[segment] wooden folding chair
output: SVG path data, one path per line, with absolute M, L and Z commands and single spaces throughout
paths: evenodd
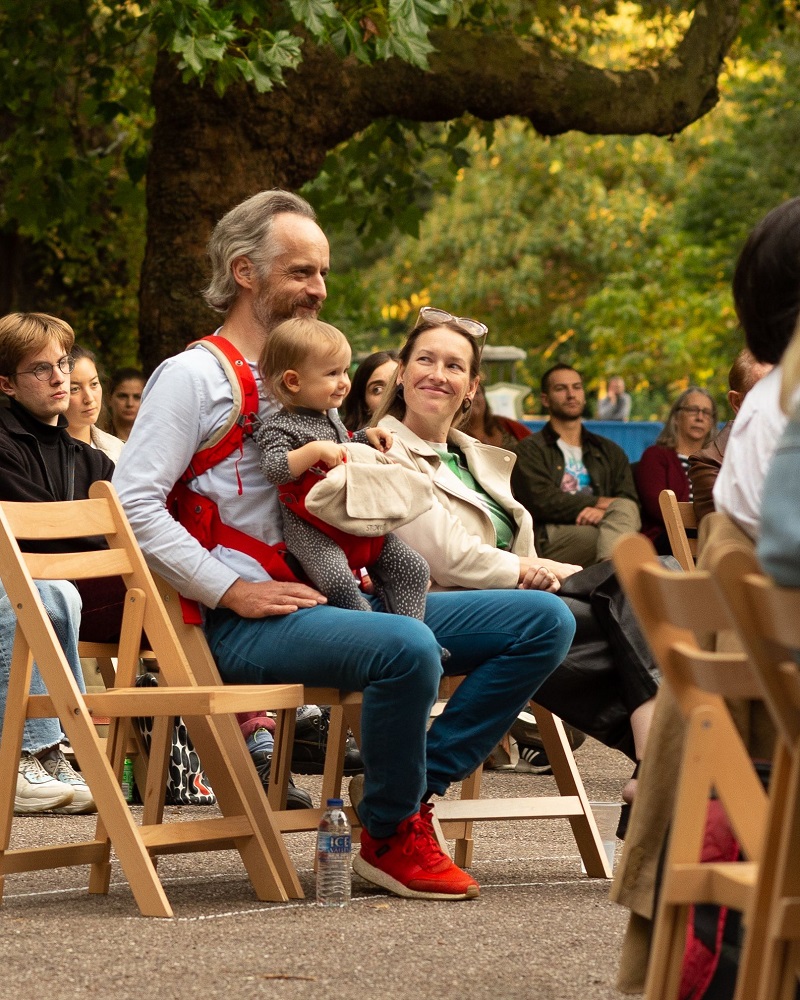
M 90 488 L 91 499 L 59 503 L 7 503 L 0 505 L 0 576 L 18 615 L 0 754 L 0 892 L 5 874 L 76 865 L 90 865 L 89 892 L 107 894 L 110 880 L 110 851 L 112 844 L 142 914 L 169 917 L 172 913 L 151 855 L 237 848 L 259 899 L 283 901 L 303 894 L 233 713 L 258 707 L 289 708 L 303 703 L 301 685 L 222 686 L 215 680 L 201 686 L 179 642 L 111 484 L 100 482 Z M 17 772 L 26 717 L 59 717 L 99 809 L 95 839 L 81 843 L 9 850 Z M 144 800 L 142 826 L 137 826 L 119 788 L 130 718 L 147 715 L 170 720 L 182 714 L 216 794 L 222 817 L 162 823 L 165 756 L 156 761 L 161 775 L 148 781 L 152 794 Z M 104 693 L 81 695 L 33 580 L 68 580 L 121 575 L 128 589 L 113 687 Z M 88 535 L 104 535 L 108 550 L 43 554 L 21 553 L 17 540 L 74 539 Z M 158 660 L 163 687 L 145 690 L 133 686 L 143 634 Z M 92 722 L 93 712 L 112 718 L 105 753 Z M 31 669 L 35 658 L 49 695 L 29 696 Z
M 332 688 L 300 687 L 303 692 L 302 703 L 330 706 L 330 723 L 322 783 L 321 802 L 323 808 L 327 799 L 341 797 L 345 745 L 348 727 L 360 738 L 361 692 L 347 692 Z M 325 808 L 291 810 L 285 809 L 296 717 L 294 706 L 278 710 L 272 768 L 268 796 L 277 827 L 284 833 L 316 830 Z M 192 664 L 197 681 L 204 684 L 221 683 L 217 667 L 201 627 L 185 623 L 178 593 L 162 578 L 154 573 L 154 579 L 165 608 L 182 646 Z M 354 810 L 348 810 L 351 823 L 359 824 Z M 266 708 L 271 706 L 254 704 L 251 709 Z
M 493 799 L 480 797 L 483 767 L 477 769 L 461 783 L 460 798 L 436 801 L 436 814 L 444 837 L 455 840 L 454 860 L 460 867 L 468 867 L 472 862 L 474 844 L 473 823 L 482 821 L 565 818 L 569 820 L 577 846 L 589 877 L 611 878 L 612 872 L 562 721 L 543 707 L 531 701 L 530 710 L 536 719 L 543 745 L 552 769 L 559 794 L 554 796 L 533 796 Z M 440 695 L 447 698 L 464 678 L 452 677 L 444 679 Z
M 471 863 L 473 848 L 473 821 L 542 818 L 569 818 L 588 875 L 611 878 L 611 871 L 562 722 L 540 706 L 531 704 L 561 795 L 503 799 L 480 799 L 482 767 L 461 783 L 461 799 L 438 802 L 436 809 L 444 835 L 456 841 L 455 856 L 457 865 L 467 866 Z M 343 760 L 348 727 L 360 740 L 361 693 L 329 688 L 304 687 L 304 703 L 330 706 L 330 724 L 322 784 L 321 805 L 329 798 L 341 796 Z M 317 828 L 323 809 L 286 810 L 286 797 L 295 724 L 295 711 L 278 711 L 272 770 L 268 795 L 279 828 L 283 833 L 310 831 Z M 157 585 L 173 625 L 200 681 L 207 684 L 219 675 L 202 629 L 184 622 L 178 595 L 170 585 L 156 575 Z M 461 678 L 444 678 L 439 697 L 447 699 Z M 353 827 L 354 839 L 358 839 L 360 824 L 356 811 L 349 807 L 346 811 Z
M 768 799 L 723 698 L 760 698 L 760 686 L 746 656 L 740 653 L 708 652 L 700 647 L 705 637 L 732 627 L 727 610 L 708 572 L 671 572 L 661 565 L 649 540 L 639 534 L 620 539 L 613 554 L 615 568 L 658 664 L 688 724 L 659 901 L 645 991 L 646 1000 L 674 1000 L 678 995 L 690 905 L 708 904 L 726 906 L 742 911 L 746 919 L 753 899 L 757 869 L 763 858 Z M 709 800 L 713 791 L 723 807 L 747 861 L 704 863 L 700 862 Z
M 698 549 L 697 524 L 693 504 L 689 502 L 678 502 L 674 491 L 665 489 L 659 493 L 659 503 L 673 555 L 686 572 L 694 569 Z
M 736 1000 L 794 1000 L 800 976 L 800 772 L 800 605 L 800 589 L 782 588 L 763 575 L 753 554 L 727 549 L 712 562 L 713 573 L 731 611 L 738 634 L 758 676 L 769 712 L 778 734 L 770 779 L 768 820 L 765 853 L 772 863 L 761 867 L 751 914 L 753 932 L 745 941 L 742 961 L 759 970 L 747 991 L 738 991 Z

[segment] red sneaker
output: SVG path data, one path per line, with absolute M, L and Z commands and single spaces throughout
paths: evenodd
M 417 813 L 402 822 L 392 837 L 379 839 L 371 837 L 366 830 L 362 829 L 360 853 L 354 858 L 353 869 L 364 879 L 401 897 L 410 898 L 452 900 L 472 899 L 478 897 L 480 890 L 475 880 L 455 865 L 440 848 L 434 834 L 431 820 L 432 807 L 428 804 L 422 804 L 422 814 Z

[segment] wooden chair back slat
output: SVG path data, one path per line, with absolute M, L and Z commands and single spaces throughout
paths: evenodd
M 659 503 L 673 555 L 685 571 L 694 570 L 698 543 L 696 535 L 697 523 L 692 502 L 679 502 L 673 490 L 662 490 L 659 496 Z
M 131 563 L 126 552 L 121 549 L 106 549 L 104 550 L 48 554 L 42 553 L 24 553 L 24 558 L 33 578 L 41 580 L 55 580 L 62 579 L 79 580 L 126 575 L 132 572 Z
M 80 500 L 37 504 L 21 502 L 3 502 L 3 510 L 12 535 L 21 540 L 44 540 L 63 539 L 112 534 L 115 529 L 114 519 L 107 502 L 97 499 Z

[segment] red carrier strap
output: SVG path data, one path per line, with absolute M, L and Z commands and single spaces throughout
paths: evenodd
M 189 344 L 187 350 L 200 345 L 216 357 L 228 378 L 233 396 L 233 406 L 227 419 L 209 438 L 202 442 L 180 479 L 182 483 L 187 483 L 220 463 L 237 449 L 242 456 L 245 437 L 252 436 L 258 417 L 259 402 L 257 385 L 249 364 L 236 347 L 223 337 L 212 335 Z M 238 461 L 237 470 L 238 491 L 241 495 L 242 485 L 238 475 Z
M 199 345 L 210 351 L 217 359 L 228 377 L 233 397 L 233 406 L 229 417 L 213 435 L 203 442 L 167 498 L 167 508 L 174 518 L 208 551 L 219 545 L 242 552 L 256 560 L 274 580 L 289 582 L 300 582 L 285 561 L 287 551 L 284 545 L 270 545 L 222 522 L 216 502 L 189 489 L 186 484 L 217 465 L 238 449 L 241 458 L 246 437 L 252 436 L 258 415 L 258 391 L 254 376 L 247 361 L 230 342 L 219 336 L 210 336 L 190 344 L 187 350 Z M 180 597 L 186 623 L 199 624 L 201 619 L 198 603 Z M 239 495 L 243 490 L 236 460 L 236 469 Z

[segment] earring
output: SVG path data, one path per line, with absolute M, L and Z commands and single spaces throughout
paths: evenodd
M 403 399 L 404 395 L 404 388 L 402 382 L 397 382 L 395 388 L 395 395 Z
M 466 414 L 471 409 L 472 403 L 471 398 L 467 397 L 463 401 L 461 407 L 461 411 Z

